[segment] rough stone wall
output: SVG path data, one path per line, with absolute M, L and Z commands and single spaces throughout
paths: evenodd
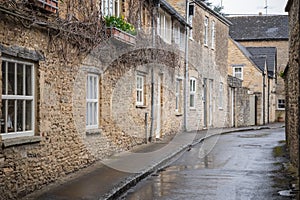
M 251 116 L 250 98 L 256 95 L 249 95 L 248 90 L 249 92 L 249 88 L 242 87 L 242 83 L 243 81 L 237 78 L 230 75 L 229 75 L 227 80 L 229 85 L 228 90 L 229 90 L 228 95 L 228 102 L 229 100 L 228 109 L 228 122 L 230 126 L 240 127 L 243 126 L 248 126 L 253 125 L 250 120 Z M 233 123 L 231 122 L 234 121 Z
M 247 88 L 239 87 L 236 91 L 237 98 L 236 105 L 237 114 L 236 119 L 236 126 L 240 127 L 245 126 L 249 126 L 250 120 L 250 95 L 248 94 L 248 90 Z
M 64 59 L 61 52 L 54 49 L 49 48 L 49 41 L 48 32 L 34 28 L 29 29 L 7 18 L 1 13 L 0 28 L 0 38 L 1 44 L 7 47 L 15 46 L 43 52 L 46 61 L 35 62 L 36 82 L 36 122 L 35 135 L 40 136 L 41 142 L 34 144 L 25 144 L 14 146 L 1 148 L 0 153 L 0 186 L 1 199 L 14 199 L 24 195 L 54 181 L 91 163 L 95 160 L 86 149 L 84 144 L 78 134 L 73 119 L 73 106 L 72 102 L 74 83 L 74 78 L 78 70 L 83 55 L 71 54 L 77 49 L 68 44 L 64 47 L 69 49 L 68 59 Z M 60 43 L 60 38 L 56 38 L 59 45 Z M 11 57 L 15 60 L 19 57 Z M 3 54 L 0 56 L 8 56 Z
M 186 1 L 184 0 L 167 0 L 167 2 L 175 8 L 181 15 L 185 17 L 186 9 Z
M 210 118 L 213 119 L 211 124 L 208 126 L 217 127 L 223 127 L 228 125 L 226 117 L 227 115 L 227 79 L 227 64 L 228 49 L 227 51 L 228 44 L 227 40 L 229 31 L 228 25 L 222 21 L 206 9 L 195 4 L 195 10 L 193 20 L 193 35 L 192 39 L 189 39 L 189 77 L 193 77 L 197 79 L 196 105 L 196 109 L 188 109 L 188 116 L 189 130 L 204 128 L 204 105 L 205 107 L 203 96 L 205 88 L 204 87 L 204 79 L 211 80 L 213 86 L 210 92 L 208 89 L 208 93 L 211 93 L 210 106 L 206 103 L 207 110 L 210 110 L 206 117 L 208 122 Z M 186 1 L 182 0 L 168 0 L 169 3 L 185 17 Z M 209 17 L 208 34 L 208 45 L 204 45 L 204 21 L 205 17 Z M 220 83 L 223 83 L 224 90 L 223 91 L 223 108 L 219 107 L 218 99 L 220 95 L 219 92 L 219 87 Z M 212 22 L 215 21 L 215 46 L 213 49 L 211 44 L 212 38 L 211 39 Z
M 175 107 L 175 91 L 176 71 L 180 66 L 180 61 L 171 62 L 174 58 L 172 52 L 167 52 L 159 51 L 156 58 L 151 61 L 151 51 L 143 49 L 131 53 L 111 64 L 103 74 L 102 97 L 102 103 L 103 107 L 101 121 L 103 128 L 107 133 L 109 132 L 111 137 L 116 137 L 112 141 L 123 141 L 117 137 L 122 135 L 133 140 L 132 145 L 138 144 L 145 141 L 145 113 L 149 113 L 148 124 L 148 132 L 150 127 L 151 99 L 151 67 L 153 67 L 154 77 L 154 85 L 155 89 L 154 94 L 155 108 L 154 117 L 154 129 L 156 133 L 157 123 L 160 123 L 159 137 L 182 129 L 180 121 L 183 118 L 176 116 Z M 142 106 L 136 106 L 136 74 L 143 74 L 145 81 L 145 104 Z M 161 111 L 160 119 L 156 114 Z M 125 144 L 123 148 L 128 148 L 129 144 Z M 147 60 L 140 60 L 141 56 Z M 179 76 L 184 76 L 180 72 Z
M 207 104 L 206 104 L 208 112 L 207 115 L 207 121 L 211 121 L 213 123 L 207 125 L 214 127 L 222 127 L 227 126 L 226 122 L 227 108 L 227 70 L 228 44 L 227 39 L 229 30 L 227 25 L 221 21 L 214 15 L 205 10 L 201 7 L 195 5 L 195 14 L 193 18 L 193 39 L 189 39 L 189 61 L 191 64 L 191 68 L 198 72 L 199 81 L 198 79 L 199 89 L 197 93 L 199 97 L 199 107 L 191 112 L 189 112 L 189 116 L 192 120 L 200 117 L 198 121 L 198 129 L 204 128 L 204 103 L 203 99 L 204 85 L 203 79 L 207 79 L 207 87 L 209 86 L 208 81 L 212 81 L 212 90 L 207 89 L 208 93 Z M 206 16 L 209 21 L 208 26 L 208 44 L 204 45 L 204 22 Z M 223 83 L 223 108 L 219 107 L 219 95 L 220 97 L 219 89 L 220 83 Z M 212 47 L 212 22 L 215 21 L 215 47 Z
M 299 0 L 292 0 L 294 1 L 289 1 L 290 5 L 289 14 L 289 22 L 290 32 L 289 36 L 290 40 L 289 59 L 289 63 L 288 67 L 285 72 L 286 96 L 286 128 L 287 142 L 289 150 L 291 162 L 296 166 L 298 166 L 298 145 L 299 123 L 299 105 L 300 87 L 299 82 L 300 78 L 299 73 L 300 66 L 299 62 L 300 58 L 299 49 L 300 51 L 300 31 L 299 18 L 300 18 L 299 14 L 300 8 L 299 10 L 300 5 Z
M 155 110 L 154 123 L 154 134 L 159 127 L 157 123 L 161 122 L 159 133 L 160 137 L 167 134 L 177 132 L 182 129 L 182 113 L 175 112 L 175 85 L 176 77 L 183 78 L 183 61 L 179 59 L 179 54 L 171 45 L 168 50 L 165 44 L 161 44 L 157 49 L 163 49 L 167 51 L 151 51 L 147 41 L 142 38 L 137 42 L 136 50 L 114 40 L 110 40 L 100 45 L 86 57 L 82 55 L 76 55 L 77 49 L 71 45 L 62 46 L 64 51 L 58 50 L 49 43 L 50 39 L 47 31 L 40 30 L 35 27 L 30 29 L 25 28 L 21 25 L 9 20 L 0 20 L 0 44 L 9 47 L 17 45 L 31 50 L 36 50 L 44 53 L 45 61 L 36 62 L 36 75 L 37 103 L 36 107 L 37 113 L 35 135 L 40 137 L 41 142 L 33 144 L 22 144 L 18 146 L 7 147 L 0 150 L 0 186 L 1 199 L 11 199 L 21 197 L 54 181 L 68 174 L 86 166 L 99 159 L 109 156 L 115 152 L 129 149 L 134 146 L 145 142 L 145 123 L 144 118 L 146 111 L 148 115 L 148 135 L 149 137 L 151 98 L 150 93 L 151 89 L 150 84 L 151 76 L 149 63 L 154 63 L 155 96 L 156 106 L 161 103 L 161 116 L 159 120 Z M 86 130 L 86 98 L 87 76 L 88 72 L 99 76 L 99 128 L 92 130 Z M 146 104 L 142 107 L 135 106 L 136 96 L 136 71 L 146 73 L 145 89 L 146 93 Z M 56 37 L 58 45 L 63 44 L 59 37 Z M 157 84 L 159 78 L 162 85 Z

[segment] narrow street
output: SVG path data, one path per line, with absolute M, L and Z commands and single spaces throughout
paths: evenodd
M 284 178 L 280 171 L 282 167 L 282 158 L 277 158 L 273 155 L 274 148 L 278 146 L 282 146 L 285 139 L 284 128 L 277 128 L 257 131 L 239 132 L 213 137 L 195 146 L 183 154 L 179 159 L 163 170 L 151 176 L 139 183 L 120 199 L 136 200 L 141 199 L 145 200 L 149 199 L 193 199 L 218 200 L 253 199 L 257 200 L 262 199 L 266 200 L 269 199 L 275 200 L 284 199 L 290 199 L 290 197 L 285 197 L 279 196 L 278 191 L 288 189 L 288 183 L 282 180 Z

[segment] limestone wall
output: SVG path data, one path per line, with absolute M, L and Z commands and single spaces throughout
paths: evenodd
M 287 142 L 289 149 L 290 157 L 291 161 L 294 165 L 299 167 L 298 164 L 298 145 L 299 123 L 299 98 L 300 94 L 299 89 L 300 88 L 299 81 L 300 80 L 299 73 L 300 66 L 299 63 L 300 56 L 299 53 L 300 48 L 299 27 L 300 29 L 299 22 L 299 0 L 292 0 L 288 2 L 290 6 L 289 7 L 289 22 L 290 32 L 289 36 L 290 40 L 289 59 L 289 63 L 288 67 L 285 72 L 286 96 L 286 130 Z

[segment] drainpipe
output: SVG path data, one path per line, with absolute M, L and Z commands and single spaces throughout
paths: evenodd
M 149 140 L 151 143 L 154 133 L 154 66 L 152 63 L 151 70 L 151 115 L 150 132 Z M 155 50 L 156 44 L 156 38 L 155 40 L 157 28 L 155 26 L 155 18 L 158 16 L 156 16 L 159 6 L 160 6 L 159 1 L 154 1 L 154 8 L 152 12 L 153 16 L 151 21 L 152 29 L 152 46 L 153 50 Z M 155 58 L 153 57 L 152 59 L 154 60 Z
M 184 74 L 185 72 L 184 91 L 184 128 L 183 126 L 184 131 L 187 131 L 187 119 L 188 101 L 187 103 L 188 96 L 187 98 L 188 92 L 188 46 L 189 28 L 186 24 L 185 29 L 186 29 L 185 32 L 186 35 L 185 40 L 185 67 Z M 188 25 L 189 21 L 189 0 L 186 0 L 186 22 Z
M 262 112 L 263 122 L 262 120 L 264 126 L 265 124 L 265 74 L 263 71 L 263 90 L 262 105 Z
M 270 121 L 270 80 L 268 76 L 268 95 L 267 110 L 268 110 L 267 115 L 268 113 L 268 118 L 267 122 L 269 125 Z

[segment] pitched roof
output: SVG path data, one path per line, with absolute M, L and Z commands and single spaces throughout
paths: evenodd
M 252 56 L 249 58 L 262 70 L 264 70 L 265 64 L 266 63 L 268 68 L 269 69 L 267 69 L 270 76 L 273 76 L 275 72 L 276 68 L 276 59 L 277 51 L 276 47 L 246 47 L 247 51 L 249 51 Z
M 276 47 L 245 47 L 239 43 L 233 40 L 233 41 L 235 44 L 248 59 L 252 61 L 252 62 L 262 73 L 265 69 L 265 64 L 267 64 L 268 68 L 268 72 L 269 76 L 274 76 L 274 75 L 276 68 L 277 63 L 276 62 L 277 55 L 277 51 Z
M 289 30 L 288 15 L 275 15 L 273 16 L 250 16 L 228 17 L 228 19 L 233 23 L 230 27 L 230 36 L 235 40 L 240 41 L 263 40 L 288 40 L 289 34 Z

